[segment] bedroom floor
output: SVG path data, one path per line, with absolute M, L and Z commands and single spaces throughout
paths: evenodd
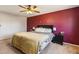
M 70 54 L 74 53 L 75 55 L 75 53 L 79 54 L 79 47 L 68 44 L 63 43 L 65 44 L 64 45 L 60 45 L 55 43 L 50 43 L 47 48 L 45 48 L 44 52 L 43 50 L 41 54 Z M 0 54 L 21 54 L 23 53 L 19 51 L 11 46 L 11 39 L 7 39 L 3 40 L 0 40 Z

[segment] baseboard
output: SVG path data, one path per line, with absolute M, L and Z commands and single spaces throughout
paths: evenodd
M 6 36 L 2 36 L 1 35 L 0 40 L 8 39 L 11 39 L 13 37 L 10 35 Z
M 70 45 L 79 47 L 79 45 L 74 44 L 70 43 L 64 42 L 64 44 L 69 44 Z

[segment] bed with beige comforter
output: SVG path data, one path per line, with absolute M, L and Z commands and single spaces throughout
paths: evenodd
M 12 38 L 12 45 L 23 52 L 27 54 L 36 54 L 40 53 L 44 50 L 45 46 L 46 48 L 47 46 L 51 41 L 54 35 L 52 34 L 47 33 L 43 33 L 29 32 L 18 32 L 20 33 L 15 33 Z

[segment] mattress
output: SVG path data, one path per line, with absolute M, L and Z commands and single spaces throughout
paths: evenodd
M 15 33 L 12 38 L 12 45 L 23 52 L 29 54 L 36 54 L 41 53 L 44 49 L 51 41 L 54 36 L 54 34 L 44 33 L 28 32 L 18 32 L 20 33 Z

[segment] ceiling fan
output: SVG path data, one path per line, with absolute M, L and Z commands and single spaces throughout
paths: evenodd
M 33 5 L 35 6 L 29 5 L 25 5 L 21 6 L 23 5 L 17 5 L 22 8 L 23 8 L 23 10 L 19 12 L 26 12 L 27 14 L 31 14 L 35 12 L 36 13 L 40 13 L 40 10 L 39 12 L 37 6 Z

